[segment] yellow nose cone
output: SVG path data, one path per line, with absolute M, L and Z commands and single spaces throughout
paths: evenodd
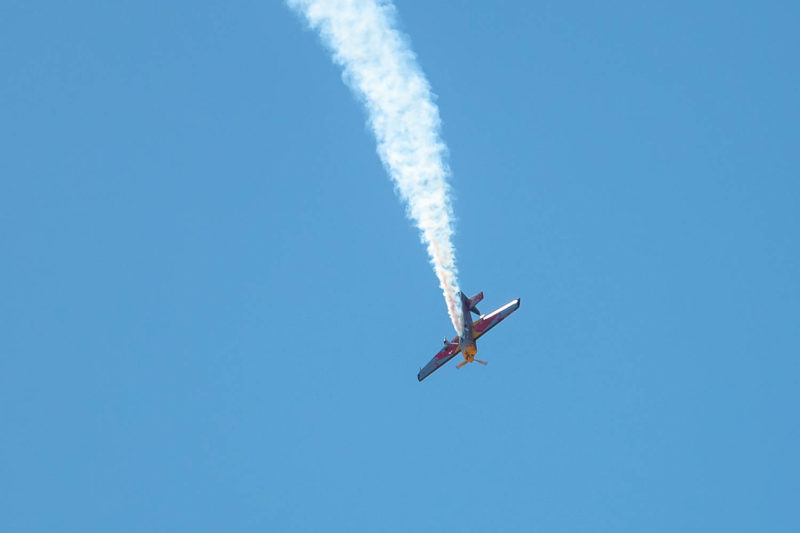
M 466 355 L 474 357 L 477 353 L 477 345 L 473 344 L 466 347 Z

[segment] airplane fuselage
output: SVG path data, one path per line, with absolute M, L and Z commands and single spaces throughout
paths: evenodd
M 459 344 L 465 360 L 472 362 L 477 352 L 477 346 L 474 337 L 472 325 L 472 319 L 468 301 L 465 295 L 461 292 L 461 305 L 463 320 L 463 326 L 461 334 L 459 337 Z

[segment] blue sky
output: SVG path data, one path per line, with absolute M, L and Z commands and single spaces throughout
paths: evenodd
M 451 165 L 461 285 L 468 292 L 485 291 L 485 310 L 521 296 L 522 308 L 479 343 L 488 367 L 443 368 L 420 385 L 415 374 L 452 330 L 426 254 L 378 159 L 364 113 L 316 37 L 281 2 L 195 2 L 191 7 L 153 2 L 5 2 L 0 19 L 0 243 L 4 252 L 0 267 L 0 528 L 6 531 L 797 531 L 800 480 L 798 402 L 800 295 L 798 240 L 798 8 L 790 3 L 682 2 L 650 7 L 635 2 L 502 4 L 397 1 L 400 21 L 438 98 Z

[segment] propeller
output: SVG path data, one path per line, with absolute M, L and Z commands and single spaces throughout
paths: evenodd
M 459 369 L 471 361 L 465 360 L 456 365 L 456 368 Z M 485 366 L 488 364 L 487 362 L 482 360 L 474 359 L 473 361 L 481 364 Z

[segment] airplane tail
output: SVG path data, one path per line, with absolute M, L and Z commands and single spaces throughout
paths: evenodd
M 483 293 L 482 291 L 477 294 L 471 298 L 467 298 L 467 296 L 462 292 L 460 292 L 460 296 L 462 301 L 462 305 L 477 315 L 481 315 L 477 307 L 477 303 L 483 299 Z

